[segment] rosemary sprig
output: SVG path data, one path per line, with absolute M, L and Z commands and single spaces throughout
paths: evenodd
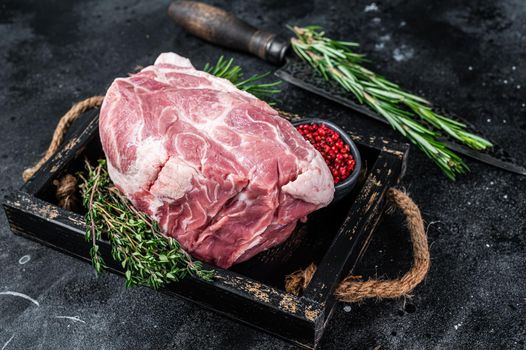
M 86 162 L 86 176 L 79 174 L 83 182 L 81 186 L 84 207 L 88 210 L 85 218 L 87 226 L 86 238 L 92 245 L 90 252 L 95 270 L 101 272 L 105 266 L 97 241 L 107 237 L 111 244 L 111 253 L 114 259 L 120 262 L 125 271 L 126 285 L 145 285 L 154 288 L 159 288 L 170 282 L 176 282 L 188 275 L 196 276 L 209 281 L 214 275 L 213 271 L 203 270 L 201 262 L 192 260 L 190 256 L 175 239 L 163 236 L 157 223 L 149 219 L 147 215 L 139 211 L 113 186 L 108 174 L 105 160 L 99 160 L 98 165 L 94 167 Z
M 261 80 L 269 76 L 272 73 L 268 72 L 254 75 L 244 80 L 244 74 L 242 68 L 239 66 L 234 64 L 233 58 L 227 59 L 226 60 L 222 55 L 214 65 L 207 63 L 202 70 L 218 77 L 226 79 L 233 83 L 236 87 L 249 93 L 260 99 L 270 101 L 269 104 L 273 104 L 272 98 L 281 91 L 278 87 L 281 83 L 281 81 L 276 81 L 268 83 L 263 83 Z
M 423 151 L 428 157 L 432 159 L 449 178 L 454 180 L 457 174 L 462 174 L 469 170 L 465 162 L 440 141 L 439 137 L 444 133 L 454 138 L 473 149 L 482 150 L 492 146 L 490 142 L 465 130 L 466 125 L 441 115 L 433 111 L 429 102 L 422 98 L 402 90 L 398 85 L 367 69 L 362 64 L 365 60 L 365 56 L 352 51 L 352 47 L 357 47 L 358 43 L 333 40 L 326 37 L 324 32 L 317 26 L 303 27 L 289 27 L 297 36 L 291 40 L 292 47 L 295 53 L 309 64 L 327 80 L 334 80 L 347 91 L 352 93 L 360 103 L 365 104 L 385 118 L 393 127 Z M 434 131 L 417 121 L 415 117 L 430 124 L 439 131 Z

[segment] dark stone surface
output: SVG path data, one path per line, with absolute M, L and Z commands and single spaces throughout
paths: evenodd
M 382 349 L 473 348 L 525 348 L 526 332 L 526 178 L 470 161 L 471 173 L 451 183 L 419 152 L 413 149 L 404 186 L 412 193 L 429 224 L 432 266 L 428 279 L 414 291 L 413 299 L 363 303 L 346 307 L 339 304 L 321 342 L 320 349 L 371 348 L 380 344 Z M 359 41 L 380 71 L 394 80 L 469 119 L 520 159 L 526 160 L 526 80 L 526 9 L 523 0 L 375 1 L 379 10 L 364 11 L 373 1 L 217 1 L 213 2 L 260 26 L 285 33 L 284 24 L 322 24 L 332 36 Z M 273 68 L 258 59 L 212 47 L 182 32 L 166 17 L 167 1 L 36 1 L 2 0 L 0 4 L 0 147 L 1 196 L 21 186 L 21 170 L 35 162 L 47 145 L 57 120 L 76 100 L 104 92 L 114 77 L 123 75 L 138 65 L 149 65 L 160 52 L 173 50 L 191 59 L 198 67 L 222 54 L 235 57 L 249 72 L 260 72 Z M 125 289 L 121 278 L 108 274 L 97 278 L 89 265 L 11 234 L 4 215 L 0 215 L 0 292 L 13 291 L 24 293 L 39 301 L 39 306 L 19 297 L 0 293 L 0 348 L 5 349 L 200 349 L 215 348 L 254 349 L 295 348 L 286 343 L 181 300 L 173 299 L 146 288 Z M 365 276 L 398 276 L 409 267 L 409 245 L 400 216 L 386 217 L 358 271 Z M 381 135 L 395 135 L 389 128 L 364 118 L 346 116 L 346 110 L 285 84 L 282 98 L 284 109 L 339 120 L 346 118 Z M 79 316 L 81 322 L 57 316 Z M 26 264 L 19 263 L 23 256 L 31 257 Z

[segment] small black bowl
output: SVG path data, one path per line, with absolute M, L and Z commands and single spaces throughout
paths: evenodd
M 339 134 L 343 141 L 350 146 L 350 151 L 355 161 L 355 166 L 351 174 L 344 180 L 335 185 L 335 193 L 333 203 L 340 200 L 352 191 L 358 180 L 362 164 L 360 154 L 356 145 L 345 131 L 332 122 L 323 119 L 315 118 L 305 118 L 291 122 L 295 126 L 306 124 L 322 124 L 335 131 Z

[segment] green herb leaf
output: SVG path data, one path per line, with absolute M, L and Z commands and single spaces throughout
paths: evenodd
M 113 258 L 120 263 L 125 270 L 126 286 L 131 286 L 139 284 L 157 288 L 161 287 L 168 283 L 180 280 L 188 275 L 196 276 L 205 280 L 212 280 L 215 271 L 203 270 L 201 262 L 193 261 L 188 253 L 184 251 L 176 240 L 162 235 L 159 225 L 143 213 L 134 208 L 130 201 L 113 186 L 108 174 L 105 160 L 99 160 L 96 168 L 86 161 L 86 173 L 80 175 L 82 182 L 81 186 L 83 203 L 87 211 L 85 218 L 87 227 L 86 237 L 92 244 L 90 251 L 93 265 L 97 272 L 101 272 L 105 266 L 101 256 L 98 241 L 104 238 L 108 239 L 111 245 L 111 253 Z
M 218 77 L 223 78 L 228 80 L 241 90 L 248 92 L 260 99 L 265 100 L 271 105 L 275 104 L 274 96 L 282 91 L 278 88 L 282 81 L 276 81 L 268 83 L 262 81 L 272 73 L 268 72 L 254 75 L 244 80 L 244 73 L 241 67 L 234 64 L 233 58 L 225 59 L 222 55 L 214 65 L 207 63 L 202 70 Z

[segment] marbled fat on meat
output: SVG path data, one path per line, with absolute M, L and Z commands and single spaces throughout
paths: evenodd
M 281 243 L 288 238 L 299 220 L 313 211 L 330 203 L 334 193 L 333 179 L 322 157 L 296 130 L 289 122 L 279 117 L 277 112 L 264 102 L 245 92 L 239 90 L 228 81 L 194 69 L 189 60 L 172 53 L 162 53 L 153 65 L 130 77 L 116 79 L 107 92 L 100 114 L 100 135 L 112 181 L 137 207 L 158 221 L 164 233 L 177 239 L 185 249 L 195 257 L 225 268 L 248 259 L 260 252 Z

